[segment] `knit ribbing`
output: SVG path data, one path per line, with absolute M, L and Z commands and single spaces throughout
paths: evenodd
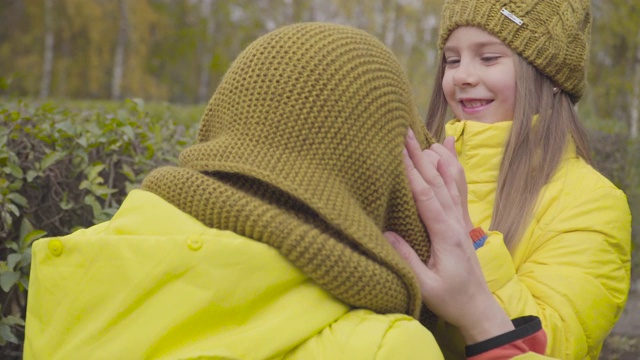
M 365 32 L 349 27 L 331 24 L 307 23 L 284 27 L 259 38 L 240 54 L 223 78 L 207 107 L 201 121 L 197 143 L 180 154 L 180 167 L 165 167 L 152 172 L 144 181 L 143 188 L 152 191 L 209 226 L 232 231 L 272 246 L 313 280 L 337 298 L 354 307 L 368 308 L 381 313 L 406 313 L 415 317 L 420 316 L 421 298 L 415 276 L 382 236 L 382 231 L 394 230 L 409 241 L 424 261 L 428 260 L 429 244 L 426 231 L 419 218 L 404 174 L 401 155 L 407 127 L 412 126 L 424 147 L 432 141 L 421 122 L 413 103 L 410 85 L 395 57 L 381 42 Z
M 444 5 L 441 20 L 439 46 L 441 50 L 452 31 L 461 26 L 472 26 L 481 28 L 497 37 L 568 93 L 574 102 L 578 101 L 586 90 L 586 71 L 588 63 L 591 26 L 591 13 L 589 0 L 574 0 L 568 1 L 552 0 L 447 0 Z M 503 8 L 523 21 L 521 26 L 502 14 Z

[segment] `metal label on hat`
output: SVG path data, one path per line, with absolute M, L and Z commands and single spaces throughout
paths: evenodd
M 523 24 L 523 21 L 519 18 L 510 12 L 505 8 L 501 8 L 501 13 L 517 24 L 519 26 Z

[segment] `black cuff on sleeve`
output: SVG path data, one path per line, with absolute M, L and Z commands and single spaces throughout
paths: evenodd
M 483 341 L 465 347 L 466 358 L 467 357 L 475 356 L 488 351 L 495 349 L 513 342 L 527 337 L 542 329 L 541 320 L 536 316 L 524 316 L 511 320 L 516 329 L 513 330 Z

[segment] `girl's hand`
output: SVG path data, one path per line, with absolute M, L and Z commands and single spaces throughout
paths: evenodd
M 444 161 L 446 166 L 454 181 L 458 191 L 463 219 L 469 232 L 473 229 L 473 224 L 470 218 L 468 210 L 468 194 L 466 178 L 464 170 L 460 162 L 459 162 L 455 148 L 455 140 L 453 136 L 449 136 L 444 140 L 443 144 L 436 143 L 431 146 L 429 150 L 438 155 L 440 159 Z M 419 149 L 419 145 L 416 142 L 409 139 L 407 145 L 412 147 L 414 152 Z
M 431 251 L 429 263 L 425 265 L 410 246 L 397 234 L 388 231 L 385 235 L 392 245 L 408 263 L 418 279 L 423 299 L 428 307 L 446 321 L 458 327 L 469 345 L 509 331 L 514 328 L 508 316 L 494 298 L 487 286 L 469 234 L 471 224 L 466 207 L 462 203 L 463 196 L 466 204 L 466 186 L 458 183 L 459 177 L 451 173 L 450 169 L 456 167 L 442 157 L 435 149 L 421 151 L 412 133 L 408 137 L 404 159 L 407 174 L 417 208 L 422 220 L 427 228 L 431 239 Z M 442 145 L 438 152 L 447 151 L 451 156 L 448 160 L 457 159 L 446 149 Z M 459 188 L 465 191 L 465 195 L 461 196 Z

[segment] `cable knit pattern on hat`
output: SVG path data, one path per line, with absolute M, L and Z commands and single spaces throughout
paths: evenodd
M 472 26 L 482 28 L 498 38 L 549 78 L 570 95 L 574 103 L 580 100 L 586 89 L 586 70 L 588 65 L 591 27 L 591 10 L 589 0 L 447 0 L 443 8 L 440 27 L 439 48 L 443 48 L 450 34 L 457 28 L 463 26 Z M 503 8 L 523 21 L 521 26 L 500 12 Z
M 143 183 L 143 188 L 152 191 L 209 226 L 232 231 L 272 246 L 313 280 L 337 298 L 354 307 L 368 308 L 381 313 L 407 313 L 430 324 L 433 319 L 428 311 L 421 311 L 421 296 L 415 277 L 381 234 L 387 230 L 396 231 L 411 243 L 423 260 L 428 260 L 429 243 L 426 231 L 419 218 L 404 174 L 402 161 L 403 141 L 409 125 L 425 147 L 433 142 L 420 120 L 413 102 L 410 85 L 395 57 L 382 43 L 369 34 L 351 27 L 319 23 L 305 23 L 283 27 L 260 38 L 243 51 L 228 70 L 210 101 L 201 120 L 197 143 L 180 153 L 180 167 L 163 167 L 152 172 Z

